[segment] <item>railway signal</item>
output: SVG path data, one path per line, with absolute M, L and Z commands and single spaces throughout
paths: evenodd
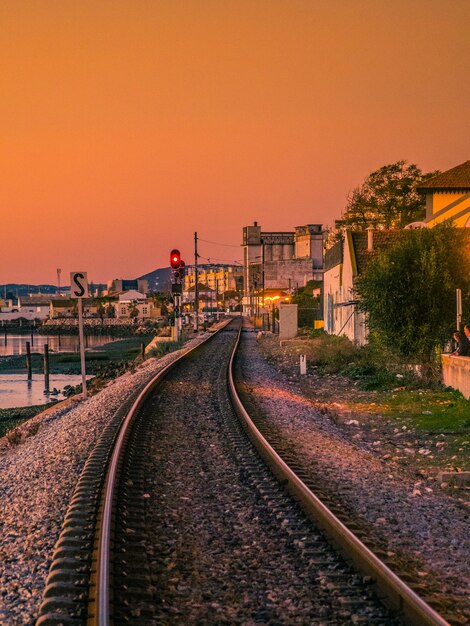
M 181 255 L 179 249 L 173 249 L 170 253 L 170 264 L 173 271 L 173 277 L 172 292 L 174 296 L 174 337 L 175 341 L 178 341 L 182 330 L 181 317 L 182 281 L 184 279 L 185 271 L 185 262 L 181 259 Z
M 176 283 L 183 280 L 185 275 L 185 262 L 181 259 L 180 262 L 178 269 L 174 269 L 173 274 Z
M 179 250 L 177 249 L 173 249 L 170 254 L 170 264 L 173 270 L 177 270 L 180 268 L 181 260 L 181 255 Z

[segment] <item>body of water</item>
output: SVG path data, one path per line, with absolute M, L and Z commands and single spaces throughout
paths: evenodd
M 31 380 L 28 380 L 26 374 L 2 374 L 0 377 L 0 408 L 8 408 L 46 404 L 52 399 L 62 400 L 65 396 L 61 393 L 57 394 L 45 394 L 44 374 L 34 374 Z M 57 389 L 61 391 L 67 385 L 76 385 L 82 382 L 81 375 L 50 374 L 50 390 Z
M 49 344 L 49 350 L 55 352 L 79 352 L 79 339 L 78 335 L 63 335 L 60 337 L 57 335 L 33 335 L 33 341 L 31 347 L 31 352 L 43 353 L 45 344 Z M 6 336 L 0 334 L 0 356 L 22 355 L 26 355 L 26 342 L 31 342 L 31 335 L 16 335 L 12 334 Z M 85 336 L 85 348 L 90 349 L 116 340 L 114 336 L 98 335 Z

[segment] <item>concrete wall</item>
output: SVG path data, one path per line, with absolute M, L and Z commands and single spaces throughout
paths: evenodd
M 465 398 L 470 399 L 470 357 L 454 356 L 446 354 L 447 355 L 442 355 L 442 359 L 443 381 L 444 385 L 452 387 L 458 390 L 463 394 Z
M 428 225 L 432 227 L 439 223 L 443 222 L 444 220 L 452 218 L 454 227 L 466 227 L 470 216 L 470 195 L 466 192 L 461 192 L 433 192 L 433 194 L 427 194 L 427 215 Z M 433 196 L 430 201 L 429 196 Z M 431 206 L 431 216 L 429 209 Z
M 308 257 L 312 259 L 314 267 L 317 269 L 323 268 L 323 242 L 322 225 L 306 225 L 308 226 L 296 227 L 295 232 L 295 258 L 303 258 Z
M 313 267 L 312 260 L 308 258 L 306 259 L 294 259 L 278 261 L 265 262 L 264 285 L 265 289 L 273 288 L 276 289 L 288 289 L 290 285 L 293 290 L 298 286 L 303 287 L 308 281 L 313 279 Z
M 298 327 L 298 304 L 289 304 L 279 303 L 279 339 L 289 339 L 294 337 L 297 335 Z
M 364 345 L 367 341 L 365 318 L 364 314 L 358 311 L 356 305 L 347 304 L 355 299 L 354 288 L 355 271 L 353 265 L 353 258 L 350 237 L 345 237 L 344 243 L 343 264 L 339 264 L 324 272 L 324 310 L 325 330 L 330 334 L 337 334 L 346 335 L 350 340 L 358 345 Z

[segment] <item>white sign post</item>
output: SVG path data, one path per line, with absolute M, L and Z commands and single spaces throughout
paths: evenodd
M 83 308 L 82 299 L 88 297 L 88 285 L 87 272 L 70 272 L 71 298 L 78 298 L 78 304 L 79 335 L 80 347 L 80 356 L 81 364 L 83 400 L 87 398 L 86 378 L 85 357 L 84 335 L 83 326 Z
M 462 306 L 461 289 L 456 289 L 456 328 L 460 331 L 461 322 L 462 316 Z

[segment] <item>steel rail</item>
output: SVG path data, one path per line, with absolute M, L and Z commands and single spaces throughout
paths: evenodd
M 113 501 L 115 497 L 117 475 L 126 437 L 138 411 L 149 395 L 172 369 L 191 354 L 209 341 L 233 320 L 229 319 L 226 324 L 219 328 L 203 341 L 160 370 L 156 375 L 145 387 L 135 401 L 122 423 L 114 445 L 112 454 L 109 464 L 103 492 L 103 506 L 99 521 L 99 531 L 97 551 L 96 593 L 95 597 L 96 609 L 92 621 L 95 626 L 110 626 L 111 621 L 110 612 L 111 607 L 110 598 L 111 543 L 113 514 Z
M 325 532 L 347 560 L 352 561 L 360 571 L 373 578 L 379 594 L 387 605 L 398 612 L 413 626 L 450 626 L 448 622 L 444 619 L 409 587 L 351 532 L 303 482 L 279 455 L 260 432 L 246 410 L 237 392 L 234 380 L 233 369 L 235 357 L 240 341 L 242 328 L 241 327 L 228 366 L 229 391 L 233 405 L 247 433 L 260 454 L 276 476 L 286 482 L 287 489 L 298 500 L 309 517 L 313 519 Z

